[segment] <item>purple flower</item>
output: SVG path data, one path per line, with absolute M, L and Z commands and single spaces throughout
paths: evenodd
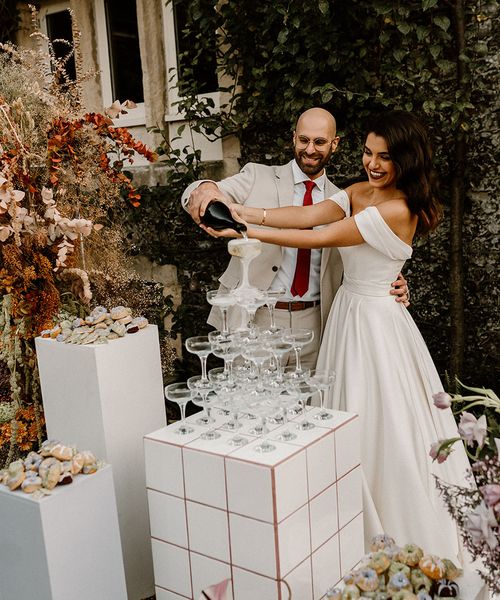
M 467 412 L 463 412 L 459 423 L 458 430 L 463 440 L 467 442 L 468 445 L 472 446 L 475 440 L 478 444 L 480 449 L 483 447 L 487 434 L 487 424 L 485 415 L 483 415 L 478 419 L 472 414 Z
M 439 440 L 431 445 L 429 454 L 433 460 L 437 460 L 438 463 L 443 463 L 448 457 L 452 451 L 451 445 L 448 445 L 448 440 Z
M 440 409 L 445 409 L 451 407 L 452 399 L 450 395 L 443 391 L 433 394 L 434 405 Z
M 500 484 L 488 484 L 481 487 L 480 490 L 487 506 L 493 507 L 500 502 Z
M 474 544 L 479 544 L 485 541 L 491 550 L 494 550 L 498 544 L 498 538 L 492 528 L 497 526 L 498 524 L 493 511 L 491 507 L 487 507 L 483 501 L 465 518 L 465 528 L 470 534 Z

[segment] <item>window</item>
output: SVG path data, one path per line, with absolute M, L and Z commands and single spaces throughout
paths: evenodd
M 192 70 L 190 74 L 198 83 L 198 92 L 200 96 L 212 98 L 214 105 L 214 111 L 219 110 L 220 102 L 220 95 L 217 89 L 216 57 L 215 50 L 216 37 L 214 31 L 213 42 L 214 52 L 202 57 L 200 63 L 196 68 L 192 68 L 192 59 L 190 55 L 192 48 L 188 38 L 183 33 L 188 16 L 188 12 L 190 3 L 185 0 L 174 0 L 170 2 L 164 2 L 162 7 L 165 50 L 165 61 L 167 72 L 167 96 L 168 102 L 165 120 L 167 122 L 172 146 L 181 149 L 192 144 L 201 151 L 202 161 L 217 161 L 223 159 L 222 140 L 211 141 L 202 135 L 185 128 L 178 140 L 177 128 L 184 120 L 184 116 L 180 113 L 177 103 L 182 92 L 177 85 L 183 74 L 188 70 Z M 206 10 L 214 10 L 212 2 L 206 2 Z
M 135 0 L 94 0 L 95 6 L 96 28 L 98 52 L 98 62 L 101 73 L 101 84 L 103 108 L 110 106 L 116 100 L 123 102 L 128 99 L 137 103 L 138 107 L 125 115 L 121 115 L 116 124 L 127 127 L 145 124 L 144 90 L 143 88 L 136 6 Z
M 45 18 L 46 24 L 47 36 L 52 44 L 56 59 L 64 59 L 70 51 L 73 41 L 71 16 L 68 10 L 56 11 L 58 12 L 47 13 Z M 66 61 L 65 69 L 69 79 L 75 82 L 76 76 L 76 70 L 74 56 L 72 56 Z
M 173 12 L 175 33 L 175 37 L 177 52 L 177 67 L 180 81 L 185 77 L 190 77 L 196 82 L 197 88 L 197 93 L 204 94 L 217 91 L 218 85 L 216 67 L 216 57 L 215 46 L 216 40 L 215 31 L 209 40 L 209 44 L 213 49 L 213 51 L 206 52 L 198 58 L 197 64 L 192 67 L 195 56 L 193 50 L 194 45 L 192 41 L 193 34 L 186 35 L 184 31 L 188 20 L 188 12 L 189 8 L 188 3 L 182 0 L 174 0 L 173 7 Z M 207 10 L 213 10 L 211 4 L 207 3 Z
M 114 99 L 118 99 L 122 102 L 128 99 L 141 104 L 144 99 L 137 19 L 136 4 L 135 0 L 105 0 L 106 19 L 112 92 Z

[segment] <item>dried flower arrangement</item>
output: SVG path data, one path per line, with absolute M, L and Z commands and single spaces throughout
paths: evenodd
M 443 409 L 458 405 L 453 414 L 460 415 L 457 437 L 435 442 L 430 449 L 431 457 L 441 463 L 445 461 L 452 451 L 455 443 L 463 441 L 472 463 L 471 471 L 467 474 L 472 485 L 468 488 L 449 484 L 436 477 L 436 484 L 452 517 L 456 522 L 460 530 L 464 544 L 474 559 L 479 559 L 483 566 L 479 573 L 492 592 L 500 594 L 500 431 L 498 431 L 498 419 L 500 415 L 500 398 L 490 389 L 468 387 L 458 382 L 463 389 L 474 393 L 470 395 L 438 393 L 433 396 L 434 403 L 438 408 Z M 469 411 L 474 407 L 482 407 L 486 414 L 477 417 Z
M 56 59 L 49 42 L 37 28 L 35 13 L 33 37 L 39 42 L 35 50 L 21 50 L 7 43 L 0 46 L 0 432 L 0 465 L 9 463 L 23 452 L 41 444 L 43 419 L 33 338 L 45 329 L 50 329 L 63 316 L 85 316 L 91 311 L 91 304 L 128 305 L 135 313 L 150 316 L 152 306 L 162 306 L 162 285 L 145 282 L 128 268 L 123 234 L 110 215 L 115 211 L 131 210 L 139 204 L 140 196 L 122 167 L 138 154 L 153 162 L 157 156 L 141 142 L 134 139 L 125 128 L 115 127 L 109 115 L 86 112 L 82 105 L 82 83 L 94 74 L 84 73 L 79 52 L 79 33 L 73 21 L 75 43 L 64 59 Z M 23 434 L 23 422 L 18 417 L 20 409 L 31 411 L 36 425 L 28 435 Z M 65 64 L 73 53 L 79 76 L 72 82 L 66 75 Z M 134 104 L 114 102 L 108 113 L 114 117 Z

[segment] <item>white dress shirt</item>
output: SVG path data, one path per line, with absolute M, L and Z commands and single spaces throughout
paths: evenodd
M 271 290 L 275 290 L 281 287 L 286 288 L 286 293 L 279 301 L 312 301 L 320 299 L 320 279 L 321 257 L 321 249 L 315 249 L 311 250 L 311 263 L 309 277 L 309 286 L 308 291 L 301 297 L 291 295 L 291 288 L 295 272 L 297 256 L 297 249 L 284 247 L 281 266 L 277 272 L 270 287 Z M 294 159 L 292 167 L 294 182 L 294 189 L 293 206 L 302 206 L 304 195 L 306 190 L 304 182 L 310 179 L 302 171 Z M 312 190 L 312 195 L 313 205 L 325 199 L 325 189 L 326 175 L 324 171 L 322 175 L 314 180 L 316 184 Z

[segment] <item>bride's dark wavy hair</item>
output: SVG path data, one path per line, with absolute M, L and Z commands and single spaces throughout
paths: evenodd
M 385 139 L 391 159 L 395 166 L 396 172 L 396 187 L 406 194 L 408 205 L 412 213 L 418 216 L 417 233 L 424 234 L 435 228 L 441 219 L 442 213 L 441 206 L 436 197 L 436 180 L 432 162 L 432 151 L 426 129 L 416 116 L 406 111 L 391 111 L 377 116 L 368 124 L 367 133 L 372 133 Z

